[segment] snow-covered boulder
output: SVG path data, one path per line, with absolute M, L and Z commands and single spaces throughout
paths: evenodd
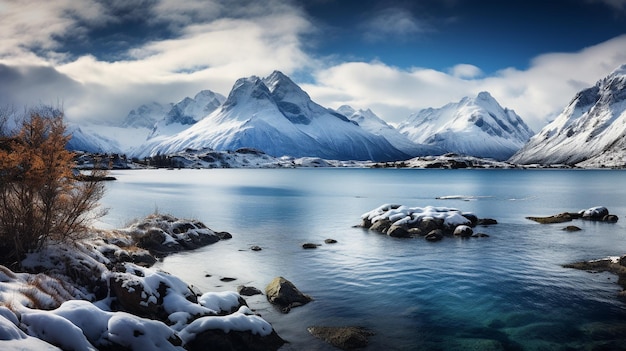
M 424 207 L 410 207 L 402 205 L 392 204 L 385 204 L 375 209 L 365 213 L 361 217 L 361 222 L 360 227 L 365 228 L 395 237 L 407 237 L 421 235 L 425 236 L 427 240 L 437 241 L 441 239 L 444 233 L 462 236 L 471 236 L 473 231 L 470 229 L 480 223 L 484 224 L 489 223 L 497 223 L 493 220 L 485 221 L 481 221 L 474 213 L 463 212 L 453 208 L 428 206 Z

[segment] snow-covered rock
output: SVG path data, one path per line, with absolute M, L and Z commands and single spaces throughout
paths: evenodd
M 411 115 L 407 120 L 398 126 L 398 130 L 415 143 L 430 145 L 440 148 L 445 152 L 451 152 L 471 156 L 491 158 L 498 160 L 506 160 L 522 147 L 534 133 L 514 111 L 503 107 L 487 92 L 481 92 L 475 98 L 467 97 L 456 103 L 450 103 L 440 108 L 428 108 Z
M 159 154 L 164 155 L 172 154 L 189 148 L 196 149 L 210 148 L 216 150 L 236 150 L 242 148 L 254 148 L 276 157 L 287 155 L 295 157 L 310 156 L 341 160 L 395 160 L 407 158 L 407 155 L 392 146 L 384 137 L 370 133 L 349 120 L 343 115 L 325 108 L 312 101 L 309 95 L 282 73 L 276 71 L 268 77 L 263 79 L 254 76 L 237 80 L 228 97 L 221 107 L 197 123 L 174 136 L 148 142 L 136 151 L 135 155 L 141 157 Z
M 402 134 L 395 128 L 376 115 L 371 109 L 364 110 L 362 109 L 357 110 L 347 105 L 343 105 L 335 111 L 344 115 L 367 131 L 373 134 L 382 136 L 390 142 L 397 149 L 413 157 L 417 156 L 436 155 L 443 153 L 439 148 L 426 145 L 417 144 L 410 140 L 406 135 Z
M 164 118 L 173 105 L 172 103 L 167 104 L 163 104 L 156 102 L 153 102 L 141 105 L 137 108 L 130 111 L 121 124 L 121 127 L 129 128 L 146 128 L 151 129 L 156 122 Z
M 626 163 L 626 109 L 626 65 L 622 65 L 606 77 L 600 80 L 592 87 L 580 91 L 576 95 L 555 120 L 546 126 L 509 160 L 512 162 L 523 164 L 577 164 L 584 167 L 624 167 Z

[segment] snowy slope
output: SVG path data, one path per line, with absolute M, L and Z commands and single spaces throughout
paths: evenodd
M 434 155 L 442 154 L 442 150 L 431 146 L 417 144 L 408 139 L 408 137 L 402 134 L 395 128 L 376 115 L 373 111 L 369 109 L 365 110 L 361 109 L 357 110 L 348 105 L 344 105 L 339 107 L 336 111 L 346 116 L 350 120 L 355 122 L 365 130 L 373 134 L 382 136 L 396 148 L 413 157 L 417 156 Z
M 80 127 L 74 124 L 67 125 L 66 134 L 71 135 L 71 137 L 66 146 L 67 150 L 77 151 L 81 151 L 93 153 L 119 153 L 120 151 L 119 145 L 116 141 L 109 138 Z
M 152 103 L 142 105 L 135 109 L 131 110 L 121 124 L 122 127 L 139 128 L 153 128 L 154 124 L 165 117 L 168 111 L 172 108 L 173 104 L 162 104 L 155 102 L 150 102 Z
M 399 125 L 398 130 L 414 142 L 439 147 L 445 151 L 472 156 L 493 158 L 499 160 L 506 160 L 524 145 L 534 133 L 514 111 L 503 107 L 487 92 L 481 92 L 474 98 L 466 97 L 455 103 L 450 103 L 440 108 L 428 108 L 411 115 L 406 121 Z
M 210 148 L 216 150 L 234 150 L 244 147 L 259 149 L 272 156 L 290 155 L 295 157 L 310 156 L 341 160 L 353 159 L 358 160 L 394 160 L 407 158 L 407 155 L 394 148 L 385 138 L 366 131 L 340 114 L 325 108 L 313 102 L 305 92 L 282 73 L 276 71 L 264 79 L 254 76 L 237 80 L 226 101 L 216 110 L 208 116 L 185 130 L 171 137 L 148 142 L 135 153 L 139 156 L 162 154 L 172 154 L 187 148 L 197 149 Z
M 225 97 L 220 94 L 207 90 L 202 90 L 193 98 L 187 97 L 177 103 L 172 105 L 162 118 L 158 119 L 152 126 L 152 131 L 147 138 L 154 138 L 160 136 L 171 136 L 186 129 L 208 115 L 215 110 L 225 101 Z
M 587 166 L 624 166 L 626 127 L 626 65 L 622 65 L 594 86 L 579 92 L 555 120 L 542 129 L 528 144 L 512 157 L 509 161 L 524 164 L 538 163 L 545 164 L 575 164 L 586 160 Z

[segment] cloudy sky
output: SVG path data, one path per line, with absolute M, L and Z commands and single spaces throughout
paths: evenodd
M 422 108 L 439 106 L 487 90 L 503 105 L 513 109 L 537 131 L 559 112 L 580 89 L 590 86 L 626 61 L 626 0 L 544 0 L 540 1 L 462 0 L 258 0 L 0 0 L 0 105 L 20 106 L 39 104 L 61 105 L 70 120 L 114 121 L 122 119 L 133 108 L 150 101 L 176 102 L 203 89 L 209 89 L 227 95 L 236 79 L 253 75 L 264 77 L 277 69 L 287 74 L 320 104 L 334 108 L 346 103 L 357 108 L 370 108 L 387 121 L 396 123 Z

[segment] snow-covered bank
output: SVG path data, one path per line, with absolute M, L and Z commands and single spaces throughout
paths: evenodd
M 151 263 L 142 258 L 150 254 L 139 246 L 144 238 L 161 237 L 163 245 L 178 245 L 183 249 L 220 240 L 220 236 L 197 221 L 182 221 L 169 216 L 151 216 L 144 221 L 125 229 L 109 231 L 94 231 L 89 239 L 80 240 L 72 244 L 52 244 L 39 253 L 29 255 L 21 264 L 28 273 L 16 273 L 0 265 L 0 337 L 2 349 L 96 350 L 102 349 L 159 350 L 195 350 L 218 345 L 223 348 L 271 350 L 280 347 L 284 342 L 274 331 L 271 325 L 253 312 L 239 294 L 234 292 L 207 293 L 201 294 L 177 277 L 148 267 Z M 179 244 L 190 240 L 194 245 L 186 246 Z

